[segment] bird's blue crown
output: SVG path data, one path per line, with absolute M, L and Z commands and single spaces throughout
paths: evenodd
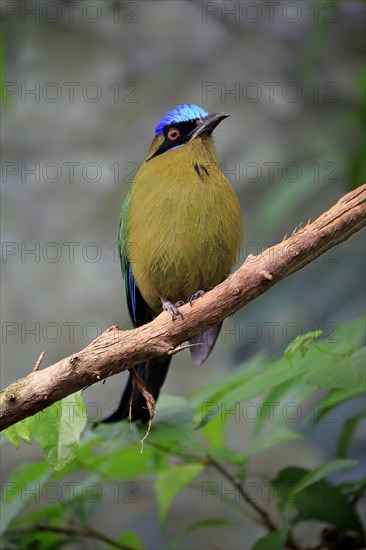
M 179 105 L 172 110 L 166 113 L 157 125 L 155 129 L 155 135 L 157 136 L 163 133 L 163 129 L 167 126 L 173 124 L 177 124 L 182 122 L 186 122 L 197 119 L 201 119 L 208 116 L 208 112 L 207 112 L 202 108 L 196 105 L 192 104 L 183 104 Z

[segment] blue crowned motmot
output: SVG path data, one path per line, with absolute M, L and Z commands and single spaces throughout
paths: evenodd
M 136 174 L 132 187 L 124 202 L 120 218 L 119 239 L 119 249 L 129 312 L 135 328 L 147 323 L 166 309 L 174 319 L 182 315 L 178 307 L 188 301 L 192 304 L 194 300 L 221 282 L 228 276 L 235 261 L 242 237 L 242 219 L 238 199 L 231 185 L 220 169 L 212 139 L 212 132 L 220 122 L 229 115 L 222 113 L 209 114 L 203 109 L 193 104 L 182 104 L 165 114 L 155 128 L 155 135 L 146 159 Z M 127 418 L 131 410 L 132 420 L 148 421 L 150 417 L 144 396 L 132 385 L 131 374 L 117 410 L 103 422 L 111 422 Z M 161 355 L 135 367 L 147 389 L 156 400 L 166 377 L 171 357 Z M 193 362 L 198 365 L 205 361 L 213 348 L 221 328 L 221 323 L 189 341 L 194 345 L 190 349 Z

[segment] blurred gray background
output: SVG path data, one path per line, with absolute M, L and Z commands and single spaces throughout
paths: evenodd
M 23 2 L 14 0 L 0 2 L 2 25 L 2 172 L 1 183 L 2 287 L 2 387 L 31 371 L 42 349 L 46 352 L 44 367 L 80 349 L 113 323 L 130 328 L 116 247 L 119 211 L 139 165 L 144 159 L 154 134 L 154 127 L 166 111 L 181 103 L 196 103 L 210 112 L 224 111 L 232 115 L 214 132 L 219 158 L 240 199 L 245 223 L 245 239 L 240 260 L 273 244 L 332 205 L 341 195 L 364 182 L 364 97 L 365 3 L 356 1 L 334 2 L 263 2 L 135 1 Z M 221 377 L 261 349 L 271 358 L 279 354 L 298 333 L 320 328 L 336 336 L 337 324 L 364 314 L 364 236 L 361 232 L 288 279 L 227 320 L 214 353 L 202 368 L 192 366 L 188 352 L 175 356 L 163 392 L 187 396 L 200 387 Z M 166 534 L 160 534 L 151 487 L 143 487 L 144 497 L 137 507 L 112 505 L 112 492 L 104 494 L 105 505 L 97 516 L 104 531 L 114 535 L 124 527 L 138 530 L 150 548 L 158 547 L 181 527 L 201 517 L 221 516 L 225 507 L 218 502 L 203 506 L 199 492 L 185 491 L 174 503 Z M 289 462 L 311 467 L 331 454 L 334 437 L 328 430 L 267 452 L 254 468 L 270 475 Z M 210 540 L 222 548 L 242 548 L 243 519 L 237 513 L 232 530 L 198 531 L 186 539 L 191 548 L 205 548 Z M 117 403 L 127 375 L 121 374 L 83 392 L 97 414 L 107 414 Z M 8 447 L 3 463 L 4 473 L 23 460 L 34 460 L 39 456 L 37 448 L 22 446 L 21 452 Z M 234 428 L 236 446 L 243 448 L 251 425 Z M 248 547 L 261 531 L 248 520 L 245 530 Z

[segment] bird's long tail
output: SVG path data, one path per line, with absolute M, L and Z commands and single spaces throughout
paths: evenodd
M 148 422 L 150 418 L 150 414 L 144 397 L 138 389 L 133 387 L 132 378 L 130 374 L 128 381 L 122 396 L 117 410 L 110 415 L 102 420 L 103 423 L 107 423 L 114 422 L 129 418 L 130 410 L 131 412 L 131 421 L 141 420 L 143 422 Z M 137 372 L 144 382 L 146 390 L 153 396 L 156 402 L 161 388 L 165 380 L 171 359 L 169 356 L 161 356 L 152 359 L 135 367 Z
M 131 420 L 136 421 L 149 422 L 150 415 L 145 398 L 139 390 L 133 386 L 132 377 L 130 375 L 118 407 L 112 414 L 101 421 L 103 423 L 107 423 L 116 422 L 124 419 L 128 419 L 131 411 Z M 146 389 L 153 397 L 156 402 L 170 366 L 171 357 L 167 356 L 160 356 L 149 360 L 145 363 L 138 365 L 135 369 L 143 381 Z M 202 364 L 207 358 L 214 346 L 220 331 L 222 322 L 201 334 L 190 339 L 190 344 L 195 344 L 191 349 L 191 353 L 193 361 L 196 365 Z

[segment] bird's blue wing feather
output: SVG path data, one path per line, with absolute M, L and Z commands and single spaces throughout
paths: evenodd
M 122 270 L 123 275 L 125 278 L 128 268 L 129 262 L 127 252 L 127 222 L 128 212 L 130 207 L 131 201 L 130 194 L 128 194 L 125 199 L 122 208 L 120 216 L 119 225 L 119 233 L 118 237 L 119 251 Z
M 151 313 L 146 303 L 143 299 L 139 290 L 133 274 L 133 270 L 130 262 L 128 256 L 127 244 L 128 240 L 127 219 L 131 201 L 130 193 L 128 194 L 123 204 L 121 212 L 119 227 L 119 252 L 123 278 L 124 276 L 125 289 L 129 313 L 135 327 L 138 327 L 151 321 L 152 317 Z
M 128 194 L 122 208 L 120 219 L 118 240 L 119 244 L 119 252 L 122 271 L 124 279 L 127 302 L 130 315 L 135 327 L 140 326 L 148 322 L 152 319 L 152 313 L 146 303 L 143 299 L 135 280 L 131 263 L 128 253 L 128 214 L 131 202 L 131 198 Z M 118 407 L 112 414 L 102 420 L 105 424 L 128 418 L 132 414 L 133 421 L 140 419 L 146 422 L 149 420 L 150 416 L 144 395 L 140 392 L 136 390 L 134 391 L 132 379 L 130 375 Z M 171 357 L 165 357 L 161 358 L 154 358 L 146 363 L 141 363 L 134 368 L 142 378 L 148 391 L 157 399 L 161 387 L 165 379 Z

